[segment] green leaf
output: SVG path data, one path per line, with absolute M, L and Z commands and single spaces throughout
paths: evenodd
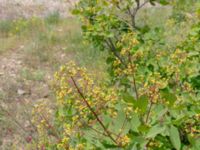
M 80 12 L 81 11 L 77 9 L 73 9 L 75 10 L 72 10 L 72 14 L 74 15 L 78 15 Z
M 196 139 L 194 147 L 194 149 L 198 150 L 196 149 L 200 149 L 200 139 L 198 139 L 200 138 Z
M 141 124 L 141 123 L 137 114 L 135 114 L 132 116 L 131 123 L 131 129 L 136 132 L 138 132 L 138 128 Z
M 190 144 L 194 146 L 195 144 L 195 138 L 188 134 L 187 137 L 187 138 L 190 143 Z
M 115 59 L 112 57 L 108 57 L 106 60 L 107 65 L 108 64 L 111 64 Z
M 114 144 L 111 144 L 107 141 L 103 141 L 102 143 L 104 147 L 108 149 L 109 148 L 113 149 L 111 148 L 116 148 L 118 147 Z
M 157 136 L 159 134 L 163 133 L 165 131 L 165 127 L 158 125 L 156 125 L 152 127 L 149 131 L 146 136 L 148 138 L 153 138 Z
M 155 0 L 150 0 L 150 4 L 154 6 L 156 5 L 155 2 Z
M 150 0 L 150 4 L 154 6 L 156 5 L 156 2 L 162 5 L 168 5 L 170 3 L 166 0 Z
M 124 101 L 128 103 L 132 103 L 132 104 L 136 101 L 132 95 L 127 92 L 125 93 L 123 93 L 122 96 Z
M 139 126 L 138 129 L 141 133 L 145 133 L 149 131 L 150 127 L 146 125 L 143 124 Z
M 121 129 L 122 125 L 124 128 L 123 132 L 125 132 L 125 129 L 128 124 L 125 124 L 124 126 L 124 121 L 126 117 L 126 115 L 123 110 L 124 109 L 120 109 L 119 113 L 118 114 L 115 119 L 112 120 L 112 123 L 110 123 L 109 129 L 113 131 L 113 132 L 117 132 Z M 111 120 L 110 117 L 109 120 Z
M 197 89 L 200 89 L 200 75 L 197 76 L 192 78 L 191 77 L 191 82 L 193 87 Z
M 181 146 L 181 142 L 179 132 L 177 128 L 174 126 L 172 124 L 169 130 L 170 140 L 172 144 L 176 150 L 180 150 Z
M 192 146 L 191 150 L 199 150 L 200 148 L 200 138 L 193 137 L 190 135 L 187 136 L 187 137 L 189 141 Z
M 166 0 L 159 0 L 158 2 L 162 5 L 168 5 L 170 3 Z
M 165 101 L 169 103 L 169 106 L 173 106 L 176 100 L 177 100 L 176 96 L 172 93 L 168 92 L 170 91 L 165 90 L 164 91 L 163 90 L 161 94 L 162 96 L 165 100 Z
M 135 107 L 140 109 L 142 113 L 146 112 L 147 111 L 148 103 L 148 97 L 144 95 L 145 96 L 141 96 L 135 103 Z

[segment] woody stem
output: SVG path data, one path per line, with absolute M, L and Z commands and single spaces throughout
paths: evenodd
M 72 76 L 71 78 L 76 89 L 79 94 L 83 100 L 84 102 L 87 106 L 91 112 L 95 117 L 98 122 L 106 133 L 109 138 L 116 144 L 118 145 L 118 142 L 113 138 L 111 134 L 107 129 L 96 113 L 92 108 L 86 99 L 84 95 L 79 88 L 76 82 Z

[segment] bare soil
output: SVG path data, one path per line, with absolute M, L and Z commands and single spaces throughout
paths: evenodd
M 62 15 L 60 16 L 66 17 L 71 16 L 69 12 L 71 7 L 77 0 L 35 0 L 0 0 L 0 19 L 15 19 L 20 17 L 24 17 L 27 18 L 33 16 L 38 16 L 42 17 L 54 12 L 58 12 Z

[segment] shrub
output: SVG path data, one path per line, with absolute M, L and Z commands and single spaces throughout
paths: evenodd
M 60 13 L 57 11 L 54 12 L 50 14 L 46 17 L 46 22 L 49 24 L 58 24 L 60 20 Z
M 12 27 L 13 25 L 11 21 L 1 21 L 0 24 L 0 32 L 2 36 L 8 36 L 10 31 L 12 30 Z
M 200 116 L 200 102 L 199 75 L 200 71 L 199 64 L 200 58 L 199 45 L 200 37 L 199 33 L 200 29 L 200 24 L 198 23 L 192 27 L 190 33 L 184 41 L 177 44 L 169 46 L 165 37 L 165 28 L 150 28 L 146 26 L 138 26 L 135 19 L 138 11 L 145 5 L 149 3 L 153 5 L 159 3 L 163 5 L 170 4 L 167 0 L 154 0 L 141 2 L 140 0 L 133 1 L 129 0 L 122 1 L 118 0 L 81 0 L 74 11 L 74 13 L 80 15 L 82 22 L 82 28 L 85 39 L 93 44 L 97 50 L 109 50 L 107 61 L 109 66 L 110 82 L 98 81 L 93 80 L 91 75 L 87 73 L 86 69 L 78 67 L 72 62 L 62 67 L 55 75 L 55 89 L 57 100 L 57 110 L 55 124 L 59 136 L 59 140 L 53 143 L 49 141 L 44 143 L 46 147 L 57 149 L 147 149 L 151 150 L 186 149 L 191 149 L 195 150 L 200 148 L 200 126 L 199 122 Z

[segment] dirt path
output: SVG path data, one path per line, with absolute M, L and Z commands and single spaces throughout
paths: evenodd
M 7 52 L 2 55 L 0 55 L 0 92 L 3 93 L 2 99 L 8 98 L 11 93 L 7 92 L 9 91 L 11 92 L 10 88 L 12 88 L 12 85 L 16 84 L 17 80 L 17 77 L 19 73 L 19 71 L 22 67 L 22 55 L 23 57 L 21 50 L 20 52 L 20 48 L 15 48 L 17 49 L 11 50 Z M 8 83 L 12 83 L 11 85 Z M 11 91 L 14 92 L 16 91 Z
M 2 123 L 0 119 L 0 149 L 6 149 L 11 144 L 17 145 L 22 144 L 19 147 L 23 148 L 23 145 L 21 141 L 23 136 L 21 135 L 21 131 L 19 127 L 14 120 L 17 120 L 25 129 L 29 129 L 31 127 L 28 118 L 31 118 L 31 110 L 33 105 L 38 101 L 43 100 L 47 100 L 50 93 L 49 87 L 47 82 L 39 81 L 28 80 L 24 78 L 21 74 L 23 68 L 27 67 L 23 58 L 27 56 L 24 54 L 23 45 L 12 50 L 10 50 L 0 55 L 0 94 L 2 94 L 0 98 L 0 103 L 1 107 L 10 113 L 12 116 L 8 115 L 3 109 L 4 116 L 6 120 Z M 0 108 L 0 112 L 2 111 Z
M 20 48 L 16 49 L 9 51 L 9 52 L 2 55 L 0 55 L 0 78 L 1 82 L 4 78 L 16 78 L 17 75 L 22 65 L 22 52 L 18 49 Z

